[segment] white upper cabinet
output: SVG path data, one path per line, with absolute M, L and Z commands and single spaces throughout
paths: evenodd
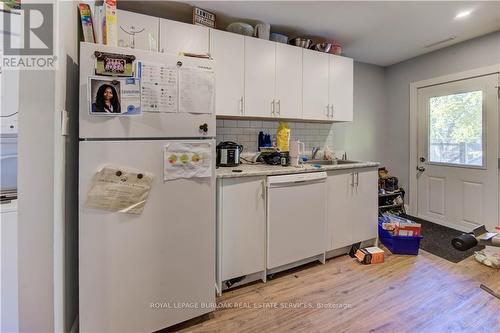
M 329 54 L 311 50 L 303 49 L 303 64 L 302 68 L 303 76 L 303 118 L 313 120 L 331 120 L 329 104 Z
M 275 86 L 276 116 L 283 118 L 302 118 L 302 49 L 294 46 L 280 43 L 276 43 L 276 82 Z
M 157 52 L 159 40 L 158 37 L 160 20 L 161 19 L 145 15 L 127 11 L 117 10 L 118 22 L 119 27 L 118 30 L 118 46 L 123 47 L 127 47 Z
M 216 61 L 216 115 L 239 116 L 244 116 L 244 38 L 242 35 L 211 29 L 210 32 L 210 51 L 211 55 Z
M 275 59 L 276 43 L 270 42 L 266 40 L 250 37 L 245 37 L 245 104 L 244 109 L 246 116 L 265 117 L 272 117 L 276 116 L 277 104 L 275 100 Z
M 200 54 L 209 54 L 209 28 L 179 22 L 165 19 L 160 19 L 160 51 L 166 53 L 177 54 L 181 52 L 184 52 Z
M 330 66 L 329 73 L 330 77 L 329 88 L 330 115 L 334 121 L 353 121 L 353 59 L 340 56 L 332 55 L 330 58 Z

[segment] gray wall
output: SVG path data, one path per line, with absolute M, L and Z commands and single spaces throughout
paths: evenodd
M 382 67 L 363 63 L 355 62 L 354 67 L 354 118 L 352 123 L 337 123 L 333 125 L 334 140 L 333 144 L 336 150 L 346 150 L 349 159 L 358 160 L 380 161 L 382 165 L 386 163 L 386 113 L 385 71 Z
M 409 138 L 409 84 L 413 82 L 500 63 L 500 31 L 446 48 L 393 65 L 386 68 L 386 89 L 387 111 L 385 144 L 387 165 L 391 169 L 393 174 L 399 177 L 403 186 L 408 187 L 409 181 L 409 149 L 410 145 Z

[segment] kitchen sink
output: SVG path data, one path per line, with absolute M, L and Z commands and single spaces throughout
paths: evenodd
M 346 160 L 309 160 L 305 162 L 305 164 L 309 164 L 328 165 L 339 165 L 348 164 L 359 163 L 358 161 Z

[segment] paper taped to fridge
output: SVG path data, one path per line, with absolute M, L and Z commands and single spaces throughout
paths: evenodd
M 89 111 L 91 115 L 100 116 L 128 116 L 141 114 L 140 80 L 135 78 L 108 78 L 95 76 L 89 77 L 89 81 L 88 85 L 89 89 L 89 100 L 90 102 Z
M 143 111 L 148 112 L 177 112 L 178 106 L 178 72 L 177 67 L 147 62 L 138 62 L 138 72 L 142 81 L 141 92 L 141 99 Z
M 150 173 L 126 168 L 107 166 L 99 170 L 92 179 L 90 188 L 87 194 L 85 206 L 89 208 L 101 209 L 108 211 L 135 214 L 141 214 L 143 210 L 151 188 L 154 176 Z
M 215 77 L 214 72 L 195 68 L 183 67 L 179 70 L 179 95 L 179 112 L 203 114 L 211 114 L 214 112 L 215 98 Z
M 166 145 L 164 151 L 164 180 L 167 181 L 182 178 L 205 177 L 212 177 L 212 159 L 211 161 L 212 151 L 211 144 L 208 142 L 175 142 Z

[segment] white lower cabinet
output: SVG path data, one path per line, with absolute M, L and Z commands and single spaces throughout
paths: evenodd
M 326 181 L 326 204 L 323 191 L 325 183 L 317 184 L 301 188 L 278 187 L 266 198 L 266 184 L 271 182 L 264 176 L 225 178 L 217 179 L 217 285 L 219 293 L 231 286 L 258 280 L 266 281 L 266 274 L 274 273 L 292 262 L 299 264 L 302 259 L 320 254 L 329 251 L 349 246 L 354 243 L 369 240 L 377 237 L 378 198 L 377 193 L 378 171 L 374 168 L 329 171 Z M 308 229 L 297 229 L 300 225 L 286 224 L 295 219 L 311 222 Z M 313 203 L 304 208 L 304 198 L 312 198 Z M 326 207 L 326 224 L 317 223 L 325 213 L 325 203 Z M 296 248 L 288 246 L 283 252 L 283 245 L 296 244 Z M 266 214 L 269 198 L 273 207 L 269 207 Z M 275 232 L 277 227 L 281 227 L 280 232 Z M 274 217 L 273 225 L 268 221 Z M 305 185 L 301 182 L 295 185 Z
M 329 250 L 333 250 L 348 246 L 354 243 L 367 240 L 372 239 L 377 237 L 377 227 L 378 207 L 377 190 L 378 174 L 376 170 L 370 169 L 366 170 L 362 169 L 334 171 L 328 173 L 327 184 L 327 225 L 330 242 Z
M 353 241 L 356 242 L 364 241 L 369 239 L 376 238 L 378 233 L 378 173 L 377 169 L 372 171 L 358 171 L 355 173 L 354 200 L 355 209 L 353 209 L 354 220 L 353 227 Z
M 239 178 L 227 178 L 218 180 L 218 214 L 217 218 L 218 230 L 218 251 L 220 282 L 259 272 L 264 271 L 266 263 L 265 252 L 266 242 L 265 238 L 266 220 L 266 197 L 265 177 L 241 177 Z

